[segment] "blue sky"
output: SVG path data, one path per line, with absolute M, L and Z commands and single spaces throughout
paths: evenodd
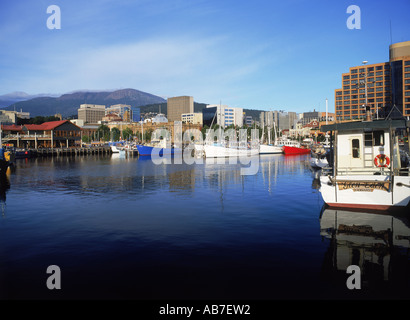
M 187 95 L 193 96 L 195 101 L 205 103 L 222 103 L 230 106 L 264 110 L 283 110 L 300 112 L 316 110 L 325 111 L 325 98 L 329 99 L 329 111 L 334 111 L 334 89 L 341 87 L 341 74 L 364 60 L 375 63 L 388 61 L 388 47 L 390 43 L 390 22 L 393 42 L 410 41 L 410 0 L 336 1 L 295 0 L 279 1 L 237 1 L 167 0 L 163 1 L 139 0 L 59 1 L 55 0 L 21 1 L 9 1 L 0 2 L 0 95 L 15 91 L 24 91 L 30 94 L 43 93 L 65 93 L 80 90 L 110 90 L 124 88 L 133 88 L 164 97 Z M 49 16 L 46 12 L 48 5 L 58 5 L 61 10 L 61 30 L 48 30 L 46 23 Z M 361 8 L 361 29 L 349 30 L 345 24 L 350 14 L 345 11 L 350 4 Z

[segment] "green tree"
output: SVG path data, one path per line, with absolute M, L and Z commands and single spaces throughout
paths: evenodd
M 114 141 L 119 141 L 120 137 L 120 130 L 117 128 L 115 127 L 111 129 L 111 140 Z
M 128 140 L 133 137 L 133 133 L 132 129 L 131 129 L 128 127 L 122 131 L 122 135 L 124 140 Z
M 90 137 L 87 135 L 83 135 L 82 138 L 82 142 L 86 143 L 90 143 L 91 141 L 91 137 Z
M 97 137 L 101 140 L 105 141 L 109 141 L 110 139 L 110 131 L 109 127 L 103 124 L 102 124 L 98 127 L 97 132 Z

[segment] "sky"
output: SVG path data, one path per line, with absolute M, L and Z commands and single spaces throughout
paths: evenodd
M 29 94 L 47 93 L 58 94 L 86 90 L 100 91 L 133 88 L 165 98 L 184 95 L 193 96 L 196 102 L 262 110 L 280 110 L 300 112 L 325 111 L 327 98 L 329 112 L 334 112 L 334 90 L 341 87 L 341 74 L 367 60 L 369 64 L 389 61 L 389 44 L 410 40 L 410 0 L 381 0 L 288 0 L 284 1 L 264 0 L 219 0 L 215 1 L 195 0 L 94 0 L 83 1 L 70 0 L 6 0 L 0 2 L 0 95 L 21 90 Z M 48 29 L 47 24 L 55 12 L 46 13 L 50 4 L 60 7 L 61 29 Z M 354 13 L 356 18 L 353 22 L 358 29 L 348 29 L 347 21 Z M 351 4 L 360 7 L 360 20 L 357 11 L 348 13 L 347 9 Z

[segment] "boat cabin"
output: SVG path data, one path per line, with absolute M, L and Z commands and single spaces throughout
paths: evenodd
M 333 138 L 334 162 L 335 175 L 353 174 L 356 172 L 362 174 L 377 174 L 383 171 L 395 170 L 396 174 L 400 172 L 408 171 L 408 161 L 405 151 L 409 151 L 409 146 L 404 144 L 403 137 L 408 137 L 409 120 L 373 120 L 375 121 L 339 123 L 322 126 L 322 131 L 332 131 Z

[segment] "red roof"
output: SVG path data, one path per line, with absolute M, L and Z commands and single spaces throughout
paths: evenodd
M 70 120 L 62 120 L 58 121 L 52 121 L 43 123 L 42 125 L 45 129 L 43 130 L 52 130 L 61 125 L 65 123 Z
M 23 126 L 29 131 L 43 131 L 45 130 L 42 124 L 38 125 L 39 124 L 27 124 Z
M 61 125 L 69 121 L 70 120 L 59 120 L 61 121 L 56 121 L 44 122 L 43 124 L 37 125 L 33 124 L 29 124 L 25 125 L 26 129 L 30 131 L 30 130 L 35 131 L 45 131 L 52 130 Z
M 14 125 L 1 125 L 1 129 L 4 131 L 22 131 L 22 126 L 16 125 L 12 124 Z

